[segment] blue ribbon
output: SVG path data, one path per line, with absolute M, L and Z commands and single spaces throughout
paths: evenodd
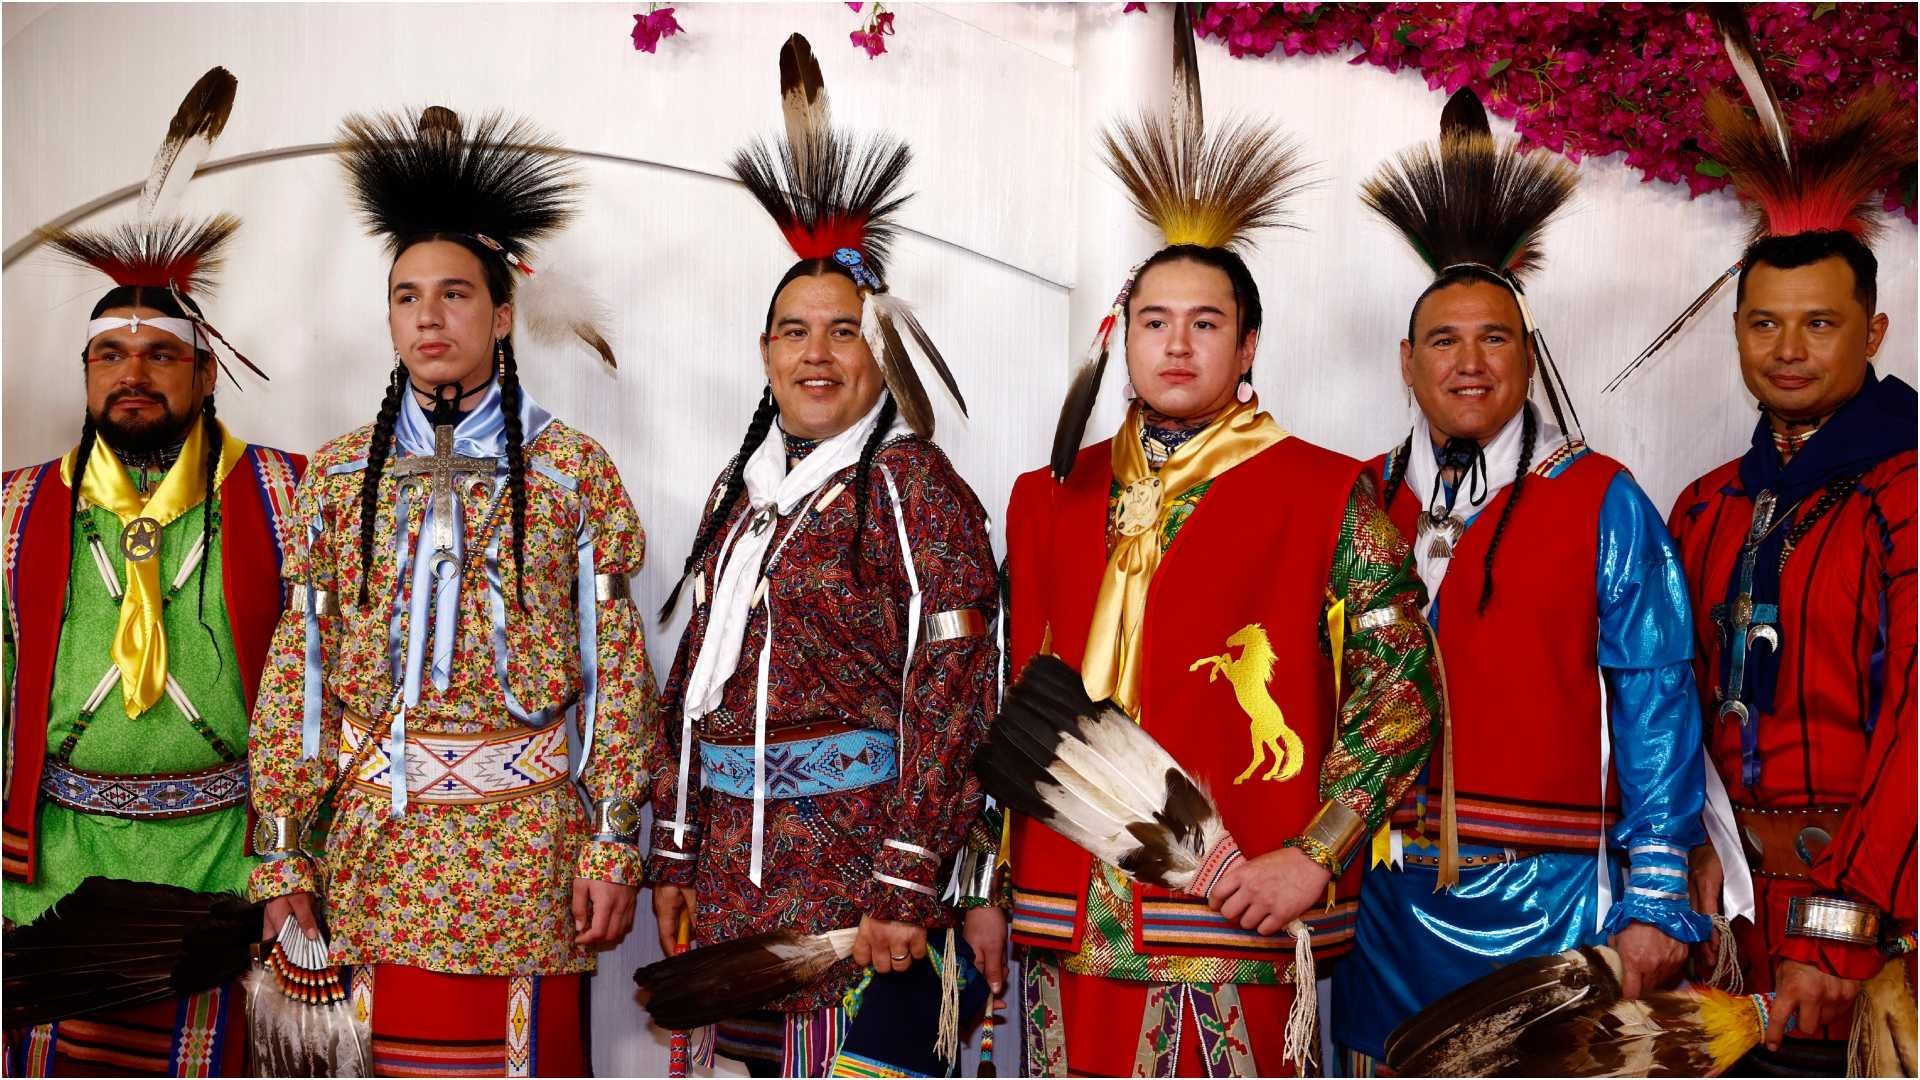
M 318 520 L 309 524 L 307 541 L 308 569 L 306 577 L 306 600 L 304 614 L 304 670 L 301 751 L 302 760 L 312 760 L 319 755 L 322 727 L 324 672 L 322 642 L 311 563 L 313 547 L 324 530 Z

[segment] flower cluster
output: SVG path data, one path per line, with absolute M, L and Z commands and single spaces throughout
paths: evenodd
M 1522 140 L 1578 159 L 1618 153 L 1648 179 L 1686 184 L 1693 196 L 1727 186 L 1727 170 L 1714 160 L 1704 112 L 1704 98 L 1714 89 L 1745 100 L 1709 18 L 1694 5 L 1658 3 L 1287 3 L 1210 3 L 1195 18 L 1196 35 L 1222 39 L 1233 56 L 1343 55 L 1393 71 L 1412 67 L 1437 91 L 1474 87 L 1492 113 L 1512 119 Z M 1916 7 L 1909 4 L 1770 3 L 1751 6 L 1748 17 L 1766 71 L 1797 135 L 1872 87 L 1891 85 L 1900 101 L 1911 106 L 1916 98 Z M 1887 189 L 1886 206 L 1915 217 L 1914 175 L 1911 168 Z
M 650 4 L 646 13 L 634 15 L 635 23 L 631 33 L 634 49 L 652 54 L 656 51 L 660 40 L 682 32 L 682 28 L 674 18 L 674 8 Z
M 850 39 L 853 45 L 866 51 L 870 59 L 877 57 L 886 51 L 884 38 L 893 34 L 893 13 L 886 11 L 883 4 L 875 2 L 870 5 L 860 2 L 850 2 L 846 5 L 855 12 L 860 12 L 864 6 L 870 8 L 862 29 L 851 32 Z

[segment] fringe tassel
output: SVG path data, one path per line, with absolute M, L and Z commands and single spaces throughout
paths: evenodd
M 1294 1064 L 1296 1076 L 1309 1076 L 1309 1066 L 1315 1061 L 1317 1036 L 1317 980 L 1311 942 L 1311 932 L 1302 920 L 1295 920 L 1286 927 L 1296 942 L 1292 969 L 1295 998 L 1289 1011 L 1285 1034 L 1283 1057 Z
M 1714 955 L 1714 966 L 1707 980 L 1708 985 L 1723 989 L 1732 994 L 1739 995 L 1743 993 L 1744 982 L 1738 959 L 1737 944 L 1729 918 L 1723 914 L 1715 914 L 1710 917 L 1713 924 L 1713 935 L 1710 940 Z
M 1442 713 L 1442 801 L 1441 812 L 1440 863 L 1437 874 L 1436 891 L 1458 886 L 1460 878 L 1460 862 L 1454 764 L 1454 743 L 1449 690 L 1443 657 L 1435 634 L 1429 625 L 1428 636 L 1438 678 Z
M 1856 1000 L 1854 1019 L 1849 1038 L 1847 1077 L 1914 1077 L 1916 1070 L 1916 1004 L 1908 989 L 1906 964 L 1898 957 L 1888 960 L 1874 977 L 1866 982 Z
M 957 928 L 948 929 L 943 958 L 939 973 L 941 981 L 941 1002 L 935 1051 L 939 1057 L 949 1062 L 958 1064 L 960 1051 L 960 992 L 958 962 L 956 950 Z

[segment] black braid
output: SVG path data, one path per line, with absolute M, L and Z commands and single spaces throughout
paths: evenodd
M 367 451 L 367 462 L 360 491 L 360 537 L 361 575 L 357 600 L 362 607 L 367 603 L 369 583 L 373 566 L 379 486 L 394 440 L 398 415 L 407 394 L 408 380 L 406 370 L 396 359 L 388 388 L 381 405 Z
M 84 417 L 82 433 L 73 468 L 69 505 L 70 530 L 77 528 L 78 520 L 80 493 L 87 467 L 98 436 L 96 424 L 89 410 Z M 73 575 L 69 575 L 65 598 L 63 602 L 63 612 L 70 607 Z
M 1522 448 L 1512 486 L 1497 522 L 1484 559 L 1484 575 L 1483 588 L 1478 607 L 1479 612 L 1485 613 L 1493 594 L 1493 569 L 1496 550 L 1516 505 L 1522 494 L 1522 488 L 1530 470 L 1537 432 L 1537 426 L 1533 410 L 1523 404 Z
M 1412 433 L 1393 453 L 1389 454 L 1386 463 L 1386 471 L 1388 475 L 1381 504 L 1383 509 L 1390 513 L 1393 501 L 1398 491 L 1403 486 L 1410 463 L 1413 445 Z
M 206 579 L 219 539 L 221 524 L 220 508 L 217 502 L 217 481 L 223 440 L 216 416 L 215 396 L 210 393 L 204 400 L 201 417 L 203 432 L 204 454 L 203 481 L 204 547 L 202 559 L 196 570 L 197 582 L 197 619 L 208 637 L 217 660 L 216 673 L 224 669 L 224 658 L 217 636 L 207 622 L 205 614 Z
M 525 612 L 523 560 L 527 501 L 524 442 L 521 415 L 522 394 L 512 342 L 510 336 L 499 339 L 496 344 L 509 475 L 509 493 L 512 515 L 516 605 Z
M 686 559 L 682 572 L 662 607 L 659 618 L 664 623 L 670 618 L 685 582 L 692 575 L 708 548 L 714 541 L 745 488 L 744 471 L 747 461 L 765 440 L 778 413 L 777 404 L 769 386 L 765 389 L 748 427 L 744 440 L 735 458 L 719 501 L 705 521 Z
M 867 516 L 871 466 L 878 449 L 885 440 L 897 414 L 897 408 L 893 396 L 889 393 L 883 402 L 874 427 L 863 447 L 855 473 L 854 486 L 856 517 L 852 566 L 855 585 L 862 582 L 861 556 L 863 551 L 864 531 Z M 902 552 L 903 558 L 911 558 L 911 552 Z

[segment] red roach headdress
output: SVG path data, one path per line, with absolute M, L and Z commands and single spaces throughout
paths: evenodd
M 114 289 L 101 299 L 89 328 L 89 340 L 113 326 L 148 324 L 174 334 L 192 346 L 212 352 L 215 339 L 263 380 L 267 376 L 205 321 L 196 299 L 211 293 L 226 250 L 240 223 L 232 214 L 221 213 L 203 220 L 191 220 L 172 214 L 182 192 L 224 128 L 234 104 L 238 82 L 225 68 L 215 66 L 199 79 L 176 110 L 144 184 L 135 221 L 100 229 L 40 229 L 37 237 L 71 261 L 100 271 L 114 283 Z M 146 307 L 164 312 L 160 319 L 103 319 L 98 316 L 105 308 Z
M 931 437 L 934 427 L 933 410 L 905 342 L 910 338 L 965 415 L 966 405 L 946 362 L 907 303 L 889 292 L 883 269 L 898 229 L 894 216 L 911 196 L 900 189 L 912 155 L 909 146 L 891 135 L 877 134 L 858 139 L 832 126 L 824 79 L 807 40 L 798 33 L 791 35 L 779 54 L 785 136 L 772 143 L 756 139 L 735 154 L 731 169 L 773 219 L 793 251 L 801 260 L 832 259 L 849 270 L 863 299 L 862 332 L 880 367 L 902 418 L 921 437 Z
M 1777 95 L 1764 75 L 1741 5 L 1711 5 L 1710 12 L 1725 49 L 1753 109 L 1753 114 L 1718 91 L 1707 98 L 1706 113 L 1724 166 L 1749 214 L 1748 246 L 1768 238 L 1816 232 L 1847 232 L 1869 245 L 1877 238 L 1881 225 L 1875 197 L 1888 178 L 1916 159 L 1910 110 L 1900 110 L 1889 87 L 1877 88 L 1819 123 L 1807 139 L 1792 139 Z M 1663 348 L 1741 272 L 1745 255 L 1732 264 L 1607 385 L 1606 390 L 1615 389 Z

